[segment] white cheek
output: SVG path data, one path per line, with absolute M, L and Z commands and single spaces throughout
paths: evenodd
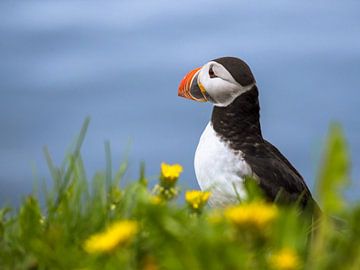
M 206 91 L 212 98 L 215 105 L 225 107 L 232 103 L 238 96 L 252 88 L 254 84 L 244 87 L 239 84 L 235 80 L 227 70 L 222 66 L 214 62 L 210 62 L 203 66 L 199 73 L 198 79 L 204 87 Z M 212 65 L 214 72 L 219 76 L 214 78 L 210 78 L 209 73 L 209 69 Z
M 220 78 L 211 78 L 204 72 L 200 72 L 199 77 L 200 81 L 206 90 L 206 91 L 213 99 L 215 101 L 215 105 L 222 106 L 226 106 L 230 104 L 239 94 L 241 90 L 239 86 L 224 80 Z
M 204 86 L 210 96 L 214 98 L 217 103 L 224 104 L 222 103 L 227 103 L 227 101 L 232 102 L 233 98 L 237 95 L 237 93 L 239 90 L 237 86 L 230 83 L 219 78 L 212 78 L 214 79 L 206 80 L 206 81 Z

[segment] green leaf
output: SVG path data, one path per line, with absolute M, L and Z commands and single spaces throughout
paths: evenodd
M 322 164 L 320 168 L 318 183 L 318 192 L 320 201 L 325 212 L 329 214 L 335 214 L 340 212 L 345 207 L 345 202 L 342 193 L 344 189 L 349 182 L 349 174 L 350 166 L 349 155 L 346 142 L 340 124 L 331 124 L 325 150 L 323 156 Z
M 264 198 L 264 195 L 255 179 L 249 176 L 246 176 L 244 180 L 244 186 L 246 190 L 247 198 L 248 201 L 250 201 L 262 199 Z

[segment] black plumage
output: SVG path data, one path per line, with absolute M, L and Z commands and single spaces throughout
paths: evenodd
M 302 207 L 317 207 L 305 182 L 299 173 L 277 148 L 263 138 L 262 136 L 259 118 L 260 118 L 260 108 L 258 98 L 258 90 L 255 84 L 250 90 L 240 95 L 229 105 L 225 107 L 215 106 L 212 113 L 212 120 L 213 127 L 219 137 L 228 144 L 234 152 L 241 152 L 245 160 L 250 166 L 260 186 L 267 198 L 274 200 L 276 198 L 283 202 L 294 202 L 298 201 Z M 243 70 L 237 77 L 234 69 L 231 73 L 235 79 L 249 78 L 253 75 L 244 75 Z M 229 70 L 229 66 L 222 61 L 225 68 Z M 251 80 L 247 80 L 251 85 Z
M 223 57 L 212 60 L 224 66 L 238 83 L 239 83 L 243 86 L 252 85 L 255 81 L 255 79 L 253 75 L 249 66 L 242 60 L 238 58 L 232 57 Z

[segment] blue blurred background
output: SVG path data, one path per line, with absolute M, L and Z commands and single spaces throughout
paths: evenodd
M 360 122 L 359 118 L 360 90 L 360 1 L 355 1 L 248 1 L 166 1 L 97 1 L 29 1 L 23 2 L 1 1 L 0 9 L 0 202 L 18 203 L 23 196 L 31 192 L 35 178 L 49 178 L 42 150 L 43 145 L 48 145 L 56 163 L 61 163 L 67 149 L 78 133 L 85 116 L 90 115 L 92 120 L 82 151 L 89 174 L 105 167 L 104 140 L 110 140 L 115 168 L 119 165 L 130 145 L 128 179 L 136 178 L 141 160 L 146 162 L 148 174 L 154 181 L 162 161 L 182 163 L 185 172 L 180 182 L 184 188 L 197 188 L 193 165 L 193 156 L 200 136 L 210 117 L 212 105 L 193 102 L 177 97 L 177 87 L 184 74 L 191 69 L 219 56 L 237 56 L 247 61 L 256 77 L 260 93 L 262 127 L 264 136 L 279 148 L 301 172 L 313 191 L 316 171 L 329 124 L 333 119 L 341 122 L 349 142 L 353 163 L 353 185 L 346 194 L 350 200 L 360 198 Z

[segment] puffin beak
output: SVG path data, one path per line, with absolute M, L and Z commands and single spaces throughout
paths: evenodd
M 185 76 L 182 80 L 179 86 L 178 91 L 178 96 L 197 101 L 201 102 L 205 102 L 207 101 L 205 88 L 198 81 L 198 75 L 200 71 L 201 67 L 200 67 L 191 71 L 187 74 Z

